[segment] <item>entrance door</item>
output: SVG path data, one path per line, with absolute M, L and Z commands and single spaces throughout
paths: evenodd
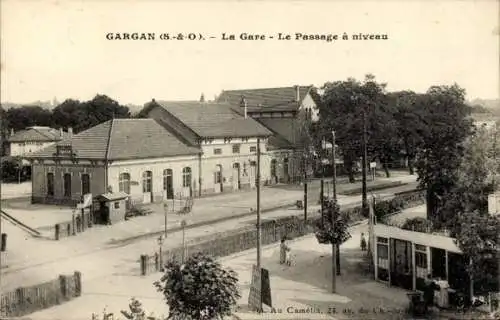
M 233 166 L 233 189 L 235 190 L 239 190 L 240 188 L 240 167 L 239 163 L 234 163 Z
M 164 171 L 164 194 L 166 199 L 172 199 L 174 198 L 173 179 L 173 173 L 172 169 L 167 169 L 165 170 Z
M 192 197 L 192 171 L 190 167 L 184 167 L 182 172 L 183 184 L 182 195 L 185 197 Z
M 256 167 L 256 163 L 255 161 L 251 161 L 250 164 L 250 171 L 249 175 L 250 183 L 251 188 L 255 188 L 256 184 L 256 172 L 257 174 Z
M 143 172 L 143 203 L 149 203 L 153 202 L 152 183 L 152 172 L 150 171 L 147 171 Z
M 216 165 L 215 171 L 214 174 L 214 191 L 215 193 L 219 193 L 223 192 L 222 172 L 222 166 L 220 165 Z
M 283 164 L 283 171 L 284 183 L 288 183 L 290 182 L 289 171 L 289 159 L 287 158 L 285 158 Z
M 273 184 L 277 183 L 277 161 L 276 159 L 272 159 L 271 162 L 271 183 L 273 183 Z
M 409 290 L 413 290 L 413 271 L 411 258 L 412 256 L 412 248 L 410 242 L 396 239 L 390 239 L 391 243 L 391 249 L 392 253 L 391 258 L 391 284 L 395 286 L 403 288 Z

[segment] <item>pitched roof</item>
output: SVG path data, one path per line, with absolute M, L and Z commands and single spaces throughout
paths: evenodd
M 57 145 L 71 145 L 73 151 L 77 157 L 83 159 L 102 160 L 106 159 L 111 160 L 142 159 L 146 158 L 163 157 L 199 154 L 199 149 L 187 146 L 181 142 L 153 119 L 113 119 L 100 124 L 73 136 L 71 140 L 65 140 L 50 146 L 30 155 L 29 158 L 52 158 L 57 149 Z
M 34 127 L 29 127 L 24 130 L 19 131 L 14 133 L 8 140 L 10 142 L 23 142 L 27 141 L 40 142 L 52 142 L 61 140 L 67 137 L 67 133 L 63 132 L 62 138 L 61 135 L 60 130 L 48 127 L 38 126 L 32 126 Z
M 284 149 L 288 148 L 299 147 L 301 139 L 300 138 L 301 133 L 299 120 L 295 118 L 258 118 L 257 120 L 274 133 L 274 136 L 269 139 L 269 143 L 274 147 L 280 149 Z
M 293 86 L 291 87 L 268 88 L 254 89 L 230 90 L 223 91 L 217 100 L 220 102 L 225 102 L 239 107 L 242 97 L 245 97 L 247 104 L 248 111 L 261 111 L 270 110 L 277 111 L 296 110 L 313 86 L 298 86 L 299 92 L 299 103 L 296 102 L 297 87 Z
M 197 101 L 157 101 L 156 103 L 194 132 L 201 137 L 217 138 L 228 137 L 263 137 L 273 135 L 270 131 L 252 118 L 246 118 L 234 110 L 234 106 L 224 103 L 204 103 Z

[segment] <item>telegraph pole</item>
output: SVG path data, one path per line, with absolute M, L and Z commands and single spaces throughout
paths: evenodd
M 332 167 L 333 177 L 332 181 L 333 197 L 334 204 L 337 205 L 337 201 L 336 182 L 336 161 L 335 163 L 336 156 L 336 152 L 335 148 L 336 144 L 336 138 L 335 131 L 332 131 Z M 337 275 L 341 275 L 340 264 L 340 244 L 336 244 L 336 273 Z
M 363 148 L 362 153 L 362 207 L 363 213 L 366 217 L 367 210 L 368 208 L 367 197 L 367 174 L 366 170 L 367 164 L 367 140 L 366 117 L 366 112 L 367 111 L 363 110 L 362 119 L 363 123 L 363 127 L 362 148 Z
M 307 208 L 308 194 L 307 175 L 307 162 L 306 155 L 304 152 L 304 206 L 303 204 L 304 212 L 304 221 L 308 222 L 307 221 L 308 217 L 307 216 Z
M 261 266 L 261 219 L 260 214 L 261 216 L 260 207 L 260 182 L 261 178 L 260 173 L 260 163 L 261 157 L 260 142 L 260 138 L 258 138 L 257 141 L 257 168 L 256 179 L 257 199 L 257 203 L 256 207 L 257 215 L 257 221 L 256 225 L 257 231 L 257 269 L 260 270 Z

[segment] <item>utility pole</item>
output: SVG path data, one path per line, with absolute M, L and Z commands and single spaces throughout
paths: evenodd
M 337 266 L 337 245 L 336 243 L 332 243 L 332 293 L 336 293 L 336 286 Z M 332 225 L 332 229 L 336 228 L 335 227 L 336 213 L 335 207 L 336 205 L 335 201 L 331 202 L 330 203 L 331 217 L 330 217 Z
M 260 182 L 261 178 L 260 173 L 260 163 L 261 157 L 260 142 L 260 138 L 258 138 L 257 141 L 257 168 L 256 179 L 257 199 L 257 203 L 256 207 L 257 215 L 257 221 L 256 225 L 257 231 L 257 269 L 260 270 L 261 266 L 261 219 L 260 214 L 261 216 L 260 207 Z
M 332 131 L 332 170 L 333 176 L 332 183 L 333 195 L 332 197 L 335 205 L 337 205 L 336 179 L 336 161 L 335 163 L 336 156 L 336 152 L 335 148 L 336 144 L 336 138 L 335 131 Z M 340 244 L 337 243 L 335 252 L 336 254 L 336 275 L 341 275 L 340 264 Z
M 3 114 L 0 118 L 0 171 L 0 237 L 2 234 L 2 219 L 1 217 L 3 213 L 2 210 L 2 193 L 3 175 L 3 171 L 2 169 L 3 165 L 2 160 L 3 156 L 4 134 L 4 127 Z M 0 289 L 1 287 L 1 271 L 3 264 L 1 251 L 0 254 Z
M 308 217 L 307 216 L 307 208 L 308 194 L 307 175 L 307 164 L 306 153 L 304 153 L 304 206 L 303 204 L 304 212 L 304 221 L 308 222 L 307 221 Z
M 366 117 L 366 112 L 367 111 L 363 110 L 362 118 L 363 126 L 362 149 L 363 147 L 362 154 L 362 207 L 363 213 L 366 217 L 367 210 L 368 208 L 367 197 L 367 174 L 366 170 L 367 164 L 367 140 Z

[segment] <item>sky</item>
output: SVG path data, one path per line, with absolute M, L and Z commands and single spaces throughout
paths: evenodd
M 388 90 L 411 90 L 422 92 L 434 85 L 449 85 L 456 83 L 467 90 L 467 99 L 482 98 L 499 98 L 499 2 L 494 0 L 398 1 L 208 1 L 93 1 L 63 0 L 57 1 L 1 0 L 1 101 L 19 103 L 37 101 L 74 99 L 89 100 L 97 94 L 105 94 L 123 104 L 143 104 L 154 98 L 158 100 L 198 100 L 202 92 L 210 100 L 223 90 L 301 85 L 322 85 L 328 81 L 341 81 L 351 77 L 362 80 L 366 74 L 374 74 L 377 80 L 386 83 Z M 107 33 L 134 33 L 155 33 L 155 40 L 106 40 Z M 276 37 L 272 39 L 250 41 L 221 39 L 222 33 L 238 35 L 245 32 Z M 159 40 L 161 33 L 191 33 L 202 34 L 207 40 Z M 338 35 L 338 40 L 329 42 L 318 40 L 295 40 L 295 33 Z M 387 35 L 388 40 L 352 40 L 352 34 Z M 278 32 L 292 35 L 292 40 L 275 40 Z M 342 41 L 344 32 L 350 39 Z

